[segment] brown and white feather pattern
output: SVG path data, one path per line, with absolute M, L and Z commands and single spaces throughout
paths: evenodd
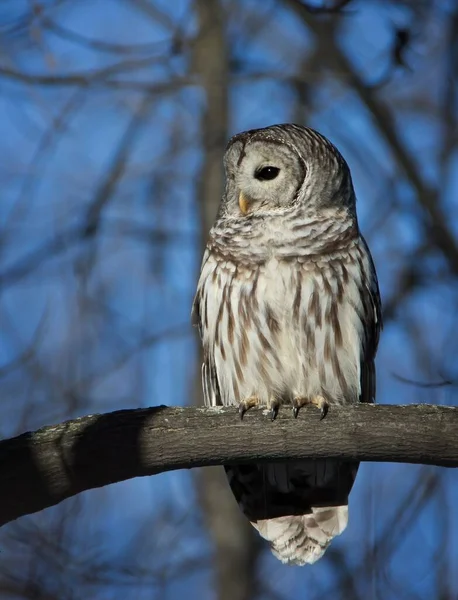
M 280 211 L 254 212 L 243 217 L 221 213 L 211 232 L 204 258 L 194 306 L 194 319 L 199 324 L 204 351 L 203 386 L 205 403 L 209 406 L 237 404 L 255 395 L 266 408 L 275 400 L 290 405 L 294 397 L 309 398 L 323 396 L 330 405 L 374 401 L 375 387 L 374 360 L 380 325 L 380 310 L 377 281 L 369 251 L 359 232 L 354 212 L 345 205 L 323 207 L 319 210 L 294 203 Z M 270 542 L 274 554 L 283 562 L 297 564 L 313 563 L 320 558 L 333 538 L 346 528 L 348 517 L 348 497 L 358 468 L 357 464 L 332 460 L 304 461 L 262 465 L 237 465 L 226 468 L 230 485 L 241 508 L 262 536 Z

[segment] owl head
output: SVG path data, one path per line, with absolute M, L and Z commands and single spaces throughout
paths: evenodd
M 355 198 L 349 168 L 338 150 L 325 138 L 314 130 L 294 124 L 281 124 L 262 129 L 252 130 L 235 135 L 229 142 L 225 153 L 226 188 L 220 211 L 226 216 L 240 218 L 254 216 L 276 215 L 297 206 L 316 211 L 333 207 L 354 210 Z

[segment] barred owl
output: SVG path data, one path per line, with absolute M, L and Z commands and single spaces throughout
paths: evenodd
M 295 418 L 303 405 L 314 404 L 324 417 L 329 406 L 375 401 L 375 357 L 381 325 L 381 312 L 377 278 L 370 253 L 358 227 L 354 192 L 349 168 L 340 153 L 328 140 L 314 130 L 290 123 L 239 133 L 229 141 L 225 155 L 226 186 L 216 221 L 210 232 L 193 307 L 193 322 L 199 327 L 204 353 L 202 372 L 205 405 L 237 405 L 241 416 L 252 406 L 268 407 L 273 420 L 279 410 L 290 407 Z M 301 565 L 319 560 L 332 540 L 345 529 L 348 519 L 348 497 L 358 469 L 358 463 L 326 459 L 251 465 L 226 466 L 229 483 L 242 510 L 282 562 Z

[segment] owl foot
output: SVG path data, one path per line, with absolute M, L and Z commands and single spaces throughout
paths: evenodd
M 269 404 L 271 421 L 273 422 L 276 418 L 278 414 L 280 405 L 280 403 L 278 399 L 275 398 L 271 400 Z
M 328 412 L 329 404 L 327 400 L 321 395 L 318 395 L 311 398 L 299 397 L 295 397 L 293 400 L 293 414 L 294 418 L 297 418 L 300 408 L 306 405 L 312 404 L 321 410 L 321 415 L 320 420 L 324 419 Z
M 240 420 L 243 420 L 244 415 L 249 409 L 258 405 L 259 403 L 259 398 L 255 396 L 250 396 L 250 397 L 240 402 L 238 407 L 238 411 L 240 416 Z

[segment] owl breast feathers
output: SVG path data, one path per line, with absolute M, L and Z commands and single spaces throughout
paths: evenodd
M 268 407 L 274 419 L 279 408 L 290 406 L 295 417 L 304 404 L 317 405 L 324 417 L 330 405 L 375 401 L 375 357 L 381 325 L 380 302 L 377 279 L 370 253 L 358 227 L 353 186 L 348 166 L 336 148 L 316 131 L 289 123 L 241 133 L 230 139 L 225 156 L 226 188 L 205 252 L 193 308 L 193 320 L 199 327 L 204 353 L 202 372 L 205 405 L 238 405 L 241 416 L 254 405 Z M 274 554 L 283 562 L 301 565 L 314 562 L 322 556 L 333 537 L 344 531 L 348 518 L 348 498 L 359 464 L 326 459 L 255 465 L 234 465 L 226 468 L 229 483 L 242 510 L 263 537 L 270 542 Z

